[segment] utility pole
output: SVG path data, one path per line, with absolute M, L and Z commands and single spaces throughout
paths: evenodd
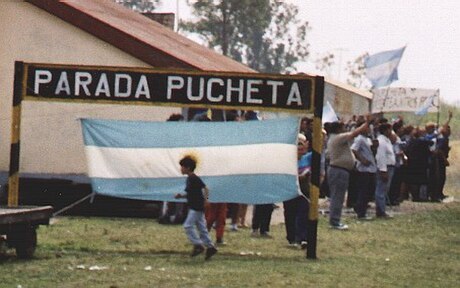
M 179 5 L 179 0 L 176 0 L 176 10 L 175 25 L 175 32 L 178 32 L 179 28 L 179 10 L 180 12 Z
M 348 51 L 348 49 L 340 47 L 339 47 L 332 50 L 337 51 L 338 51 L 338 67 L 337 80 L 342 81 L 341 77 L 342 67 L 343 52 Z

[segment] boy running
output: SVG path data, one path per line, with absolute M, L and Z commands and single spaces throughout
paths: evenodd
M 179 193 L 175 195 L 175 199 L 186 198 L 189 208 L 188 214 L 184 224 L 184 228 L 187 236 L 194 246 L 191 256 L 192 257 L 199 255 L 207 248 L 206 251 L 205 260 L 209 260 L 218 251 L 215 247 L 208 233 L 204 212 L 204 205 L 207 200 L 209 190 L 203 182 L 194 172 L 196 166 L 196 162 L 191 156 L 186 156 L 179 161 L 181 168 L 181 173 L 188 176 L 186 182 L 185 195 Z M 195 228 L 199 233 L 199 237 L 197 236 Z

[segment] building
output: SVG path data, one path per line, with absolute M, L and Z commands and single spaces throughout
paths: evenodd
M 66 1 L 48 0 L 29 0 L 25 1 L 0 1 L 0 34 L 3 40 L 0 49 L 0 63 L 2 70 L 0 77 L 0 128 L 0 184 L 3 188 L 8 180 L 10 149 L 14 61 L 59 64 L 153 68 L 246 73 L 255 71 L 242 64 L 198 44 L 178 34 L 143 15 L 139 14 L 111 1 L 75 0 Z M 45 178 L 60 178 L 83 182 L 89 181 L 85 176 L 86 165 L 79 118 L 95 118 L 164 121 L 170 114 L 181 112 L 180 108 L 122 105 L 24 101 L 22 105 L 20 171 L 22 176 Z M 330 99 L 332 105 L 338 108 L 337 112 L 361 111 L 361 104 L 369 100 L 356 91 L 326 81 L 326 100 Z
M 325 81 L 324 98 L 324 103 L 329 102 L 338 116 L 346 120 L 350 119 L 354 115 L 364 115 L 370 113 L 372 98 L 372 94 L 371 92 L 359 89 L 347 84 L 342 83 L 331 79 L 326 77 Z
M 111 1 L 80 0 L 76 1 L 31 0 L 29 1 L 1 1 L 0 6 L 0 25 L 2 40 L 0 60 L 2 71 L 0 75 L 0 116 L 0 162 L 1 184 L 6 183 L 9 166 L 14 61 L 43 63 L 106 66 L 141 67 L 167 69 L 205 70 L 210 71 L 255 72 L 242 64 L 219 54 L 184 37 L 148 18 Z M 77 178 L 85 173 L 86 167 L 79 118 L 106 118 L 159 121 L 165 121 L 170 114 L 182 112 L 179 108 L 164 108 L 147 106 L 61 103 L 24 101 L 22 107 L 20 172 L 26 175 L 30 174 L 51 177 L 65 177 Z

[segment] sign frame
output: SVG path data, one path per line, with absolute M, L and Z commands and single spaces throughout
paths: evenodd
M 21 110 L 21 104 L 22 100 L 45 101 L 100 103 L 164 106 L 173 106 L 197 108 L 230 109 L 270 111 L 282 111 L 297 114 L 313 113 L 313 139 L 312 170 L 310 196 L 310 207 L 307 223 L 309 231 L 306 258 L 316 260 L 317 232 L 319 209 L 318 210 L 320 178 L 320 166 L 322 146 L 322 110 L 324 98 L 324 76 L 312 76 L 304 74 L 290 75 L 204 71 L 168 70 L 141 68 L 102 66 L 70 65 L 33 63 L 27 63 L 20 61 L 15 61 L 14 84 L 12 107 L 11 142 L 8 187 L 8 207 L 18 207 L 19 181 L 20 140 Z M 238 84 L 242 80 L 247 79 L 246 92 L 239 92 L 246 95 L 246 103 L 242 103 L 245 97 L 239 99 L 237 103 L 223 104 L 209 103 L 198 103 L 158 101 L 121 101 L 121 97 L 113 99 L 98 98 L 94 97 L 89 99 L 80 97 L 53 97 L 40 95 L 40 85 L 51 84 L 53 73 L 42 72 L 43 78 L 33 78 L 39 82 L 38 93 L 36 83 L 31 84 L 29 77 L 31 70 L 36 68 L 62 70 L 60 74 L 60 86 L 55 86 L 55 91 L 71 91 L 69 79 L 65 80 L 61 73 L 68 69 L 80 70 L 84 73 L 94 72 L 96 76 L 103 73 L 118 73 L 128 75 L 132 73 L 170 75 L 183 75 L 180 77 L 196 77 L 208 77 L 207 84 L 222 86 L 226 85 L 224 79 L 239 79 Z M 298 83 L 294 81 L 309 81 L 308 95 L 302 94 L 301 89 L 292 84 L 289 92 L 293 103 L 299 103 L 299 99 L 308 101 L 309 106 L 299 105 L 295 107 L 273 105 L 278 98 L 273 95 L 274 89 L 281 85 L 282 81 Z M 265 100 L 252 94 L 260 92 L 258 85 L 264 85 L 263 81 L 272 87 L 271 105 L 266 105 Z M 88 74 L 80 74 L 78 89 L 91 89 Z M 228 98 L 222 96 L 222 89 L 219 95 L 214 94 L 211 90 L 207 89 L 206 97 L 211 100 Z M 99 79 L 96 88 L 100 86 L 102 91 L 110 91 L 108 76 L 107 81 Z M 146 94 L 145 85 L 141 85 L 145 90 L 137 90 Z M 237 89 L 231 84 L 230 90 Z M 281 95 L 290 100 L 289 96 Z M 186 96 L 190 99 L 192 93 Z M 249 80 L 256 80 L 250 83 Z
M 203 71 L 199 71 L 103 66 L 23 63 L 23 84 L 21 96 L 23 100 L 92 103 L 170 106 L 197 108 L 255 110 L 298 113 L 313 113 L 316 76 L 303 75 L 291 75 Z M 284 84 L 291 85 L 286 88 Z M 299 104 L 295 106 L 290 103 Z

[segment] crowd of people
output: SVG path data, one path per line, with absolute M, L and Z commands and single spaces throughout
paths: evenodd
M 354 117 L 346 123 L 342 122 L 325 123 L 326 141 L 324 157 L 325 167 L 325 180 L 322 186 L 322 194 L 330 199 L 329 223 L 333 229 L 345 230 L 349 227 L 340 221 L 346 192 L 347 194 L 346 206 L 354 209 L 359 219 L 364 220 L 373 219 L 367 212 L 370 202 L 375 200 L 375 214 L 377 218 L 388 219 L 394 217 L 386 211 L 386 206 L 397 206 L 404 200 L 441 202 L 447 197 L 443 192 L 446 179 L 446 169 L 449 165 L 449 137 L 451 132 L 449 124 L 453 116 L 450 111 L 447 121 L 437 129 L 435 123 L 429 122 L 423 127 L 415 127 L 411 125 L 406 125 L 401 117 L 391 122 L 384 118 Z
M 373 220 L 369 212 L 370 202 L 375 201 L 375 218 L 389 219 L 394 216 L 387 212 L 387 206 L 395 206 L 406 200 L 440 202 L 447 197 L 443 192 L 446 179 L 446 169 L 449 165 L 449 144 L 451 113 L 450 111 L 447 121 L 439 127 L 430 122 L 423 127 L 416 127 L 405 124 L 402 117 L 392 121 L 382 117 L 356 116 L 346 123 L 341 121 L 324 124 L 323 135 L 323 149 L 321 165 L 321 179 L 320 196 L 327 199 L 329 203 L 329 224 L 332 229 L 347 230 L 349 226 L 341 222 L 343 206 L 352 207 L 358 220 Z M 287 244 L 305 249 L 307 245 L 307 223 L 309 208 L 309 195 L 312 160 L 312 143 L 313 139 L 312 120 L 306 117 L 301 119 L 297 144 L 298 174 L 301 195 L 293 199 L 283 202 L 284 218 Z M 237 231 L 241 228 L 247 228 L 246 219 L 248 205 L 233 203 L 210 203 L 204 200 L 203 213 L 204 224 L 208 232 L 215 228 L 216 236 L 215 245 L 224 245 L 224 234 L 227 218 L 231 219 L 230 231 Z M 166 203 L 159 219 L 160 223 L 184 223 L 188 236 L 194 245 L 193 256 L 205 251 L 203 245 L 209 248 L 210 254 L 215 253 L 213 244 L 209 243 L 209 235 L 204 235 L 204 244 L 195 236 L 191 234 L 190 214 L 188 214 L 186 205 L 178 203 Z M 273 203 L 254 205 L 252 210 L 251 237 L 271 238 L 270 225 L 273 210 L 280 207 Z M 193 121 L 210 121 L 206 114 L 194 116 Z M 229 113 L 226 117 L 228 121 L 239 121 L 239 115 Z M 182 115 L 174 114 L 167 121 L 183 121 Z

